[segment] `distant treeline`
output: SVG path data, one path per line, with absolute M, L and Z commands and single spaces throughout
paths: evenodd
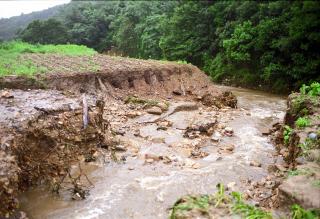
M 20 16 L 16 16 L 9 18 L 4 18 L 0 19 L 0 41 L 9 40 L 16 38 L 17 34 L 22 30 L 27 27 L 27 25 L 31 22 L 35 20 L 45 20 L 49 18 L 54 17 L 59 14 L 60 9 L 62 9 L 63 5 L 59 5 L 42 11 L 34 12 L 33 12 L 29 14 L 21 14 Z M 29 2 L 30 5 L 33 2 Z
M 228 81 L 235 84 L 256 87 L 261 85 L 274 91 L 282 91 L 299 88 L 301 84 L 320 79 L 320 3 L 316 1 L 112 1 L 78 2 L 73 1 L 62 9 L 59 16 L 45 21 L 33 21 L 27 28 L 20 32 L 19 37 L 24 41 L 35 43 L 50 43 L 55 44 L 68 43 L 83 44 L 93 48 L 100 52 L 110 51 L 130 57 L 175 60 L 183 60 L 193 63 L 204 70 L 216 81 Z

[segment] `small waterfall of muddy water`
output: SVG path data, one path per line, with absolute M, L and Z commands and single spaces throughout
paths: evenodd
M 216 184 L 220 182 L 227 184 L 235 181 L 235 187 L 240 191 L 245 190 L 243 181 L 247 179 L 258 180 L 267 175 L 267 165 L 276 162 L 278 158 L 273 156 L 274 149 L 268 138 L 260 132 L 276 121 L 283 118 L 285 107 L 285 98 L 257 91 L 219 86 L 220 89 L 229 89 L 238 97 L 238 109 L 227 111 L 217 121 L 233 128 L 235 134 L 231 137 L 223 137 L 219 143 L 208 140 L 200 148 L 210 155 L 202 158 L 192 159 L 185 155 L 184 150 L 178 150 L 171 145 L 182 143 L 192 143 L 198 139 L 191 140 L 183 138 L 183 129 L 197 116 L 205 114 L 194 111 L 175 113 L 167 118 L 173 122 L 172 128 L 165 130 L 157 130 L 156 124 L 151 123 L 139 128 L 142 138 L 135 137 L 127 133 L 132 142 L 139 145 L 140 149 L 137 156 L 127 156 L 126 163 L 84 164 L 90 179 L 94 184 L 87 199 L 80 201 L 70 201 L 70 197 L 62 195 L 58 197 L 51 194 L 41 188 L 33 188 L 21 195 L 20 199 L 22 208 L 32 219 L 55 218 L 64 219 L 77 218 L 144 218 L 148 219 L 155 218 L 168 218 L 169 209 L 179 197 L 188 194 L 199 194 L 214 193 L 216 189 Z M 154 162 L 150 164 L 145 164 L 144 153 L 169 155 L 176 160 L 168 164 L 161 162 Z M 219 154 L 217 150 L 218 145 L 234 144 L 235 148 L 232 154 Z M 263 165 L 257 168 L 249 164 L 253 160 L 257 161 Z M 182 163 L 191 163 L 193 167 L 178 164 Z M 136 122 L 146 119 L 142 116 L 137 118 Z

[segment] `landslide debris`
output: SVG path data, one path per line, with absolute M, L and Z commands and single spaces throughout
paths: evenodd
M 100 151 L 106 150 L 110 152 L 106 158 L 120 161 L 126 158 L 117 156 L 116 151 L 126 152 L 128 145 L 116 139 L 115 135 L 124 135 L 127 130 L 114 128 L 119 124 L 123 124 L 132 118 L 142 115 L 143 111 L 149 112 L 151 116 L 172 114 L 179 110 L 171 111 L 169 101 L 174 99 L 178 101 L 195 100 L 204 103 L 197 97 L 207 95 L 216 100 L 208 105 L 217 108 L 224 106 L 236 107 L 236 98 L 230 93 L 223 93 L 210 84 L 208 77 L 195 66 L 168 62 L 147 61 L 99 55 L 94 56 L 93 62 L 99 66 L 99 70 L 95 69 L 91 72 L 78 72 L 77 63 L 87 63 L 87 57 L 64 57 L 53 55 L 28 54 L 34 63 L 47 66 L 51 71 L 44 75 L 37 75 L 33 78 L 10 76 L 0 78 L 1 93 L 0 98 L 0 135 L 1 139 L 0 160 L 1 169 L 0 180 L 0 215 L 7 216 L 14 215 L 18 205 L 17 197 L 19 192 L 39 183 L 49 184 L 52 191 L 59 192 L 65 179 L 73 185 L 74 199 L 86 197 L 86 189 L 78 183 L 82 175 L 73 176 L 70 170 L 71 165 L 84 161 L 94 161 Z M 215 123 L 207 125 L 199 124 L 199 132 L 207 132 Z M 159 122 L 159 127 L 165 128 L 170 126 L 170 122 L 164 120 Z M 173 95 L 177 89 L 182 89 L 181 95 Z M 169 158 L 161 157 L 162 162 L 170 162 Z M 140 132 L 134 132 L 134 136 L 140 136 Z M 83 96 L 87 97 L 85 102 Z M 111 108 L 115 104 L 116 108 Z

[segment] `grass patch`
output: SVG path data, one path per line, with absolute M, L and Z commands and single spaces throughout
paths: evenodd
M 240 193 L 236 192 L 232 192 L 232 196 L 234 201 L 232 207 L 232 211 L 237 214 L 241 215 L 242 218 L 251 219 L 272 219 L 272 216 L 270 212 L 264 211 L 252 205 L 245 203 L 242 199 L 242 197 Z
M 139 98 L 132 96 L 128 96 L 125 100 L 124 102 L 127 104 L 130 103 L 135 104 L 139 104 L 147 106 L 158 106 L 159 102 L 154 100 L 148 100 Z
M 10 42 L 0 43 L 0 76 L 11 75 L 22 75 L 31 76 L 36 73 L 44 73 L 48 70 L 43 67 L 34 65 L 31 60 L 24 60 L 20 59 L 20 55 L 28 53 L 36 53 L 47 54 L 45 53 L 58 54 L 72 56 L 94 55 L 97 52 L 92 49 L 85 47 L 87 46 L 71 45 L 72 44 L 64 45 L 39 45 L 41 44 L 34 45 L 18 41 L 12 41 Z
M 291 207 L 291 218 L 294 219 L 318 219 L 320 215 L 320 210 L 306 210 L 300 206 L 296 204 Z
M 298 128 L 302 128 L 306 127 L 310 125 L 310 120 L 308 118 L 304 117 L 300 117 L 296 120 L 295 124 Z
M 207 214 L 210 206 L 210 202 L 212 201 L 212 197 L 211 197 L 208 195 L 204 195 L 200 196 L 187 196 L 184 198 L 179 199 L 176 203 L 175 203 L 170 216 L 170 219 L 174 219 L 178 217 L 176 216 L 185 213 L 183 212 L 189 211 L 195 209 L 199 211 L 203 214 Z
M 225 193 L 224 184 L 217 184 L 218 191 L 213 195 L 189 196 L 179 199 L 174 205 L 171 212 L 170 219 L 183 218 L 189 218 L 184 216 L 188 215 L 189 211 L 197 212 L 203 215 L 207 215 L 211 218 L 215 218 L 215 215 L 210 215 L 210 209 L 214 208 L 222 210 L 224 209 L 226 213 L 230 215 L 232 214 L 241 216 L 241 218 L 252 219 L 272 219 L 272 216 L 270 212 L 264 211 L 252 205 L 248 204 L 243 201 L 240 193 L 236 192 L 232 192 L 231 195 Z
M 288 171 L 288 177 L 296 176 L 301 175 L 306 175 L 311 176 L 313 174 L 311 170 L 307 168 L 304 169 L 294 170 L 292 170 Z

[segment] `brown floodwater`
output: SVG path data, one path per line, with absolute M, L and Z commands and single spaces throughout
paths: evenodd
M 175 113 L 167 118 L 174 124 L 167 130 L 157 130 L 157 126 L 151 123 L 140 128 L 141 137 L 134 137 L 131 133 L 126 134 L 132 144 L 138 145 L 139 149 L 138 156 L 128 156 L 125 163 L 103 163 L 83 164 L 88 173 L 88 177 L 95 184 L 86 200 L 72 202 L 66 193 L 59 196 L 53 195 L 41 187 L 34 188 L 22 194 L 20 198 L 22 208 L 28 215 L 32 219 L 57 218 L 61 219 L 80 218 L 86 219 L 93 218 L 168 218 L 169 209 L 179 197 L 188 194 L 215 193 L 217 184 L 222 183 L 226 184 L 234 182 L 238 190 L 242 191 L 244 187 L 242 183 L 244 179 L 258 180 L 267 175 L 267 165 L 278 161 L 272 154 L 274 149 L 268 138 L 261 135 L 261 130 L 267 127 L 272 123 L 283 118 L 286 104 L 284 97 L 246 89 L 218 86 L 222 89 L 231 89 L 238 98 L 238 109 L 219 117 L 218 121 L 232 127 L 234 131 L 234 137 L 222 137 L 220 144 L 234 144 L 236 149 L 233 154 L 221 155 L 217 153 L 217 143 L 209 141 L 204 142 L 202 148 L 210 155 L 196 160 L 188 158 L 188 152 L 180 147 L 171 146 L 196 143 L 197 139 L 190 140 L 183 137 L 183 129 L 196 119 L 205 119 L 212 116 L 214 112 L 208 112 L 200 113 L 196 111 Z M 161 161 L 145 165 L 144 155 L 149 153 L 165 155 L 175 161 L 170 164 L 165 164 Z M 254 167 L 248 164 L 253 160 L 257 160 L 262 164 L 262 168 Z M 187 165 L 195 163 L 200 165 L 196 168 L 191 168 Z M 135 121 L 135 123 L 149 118 L 142 116 Z

